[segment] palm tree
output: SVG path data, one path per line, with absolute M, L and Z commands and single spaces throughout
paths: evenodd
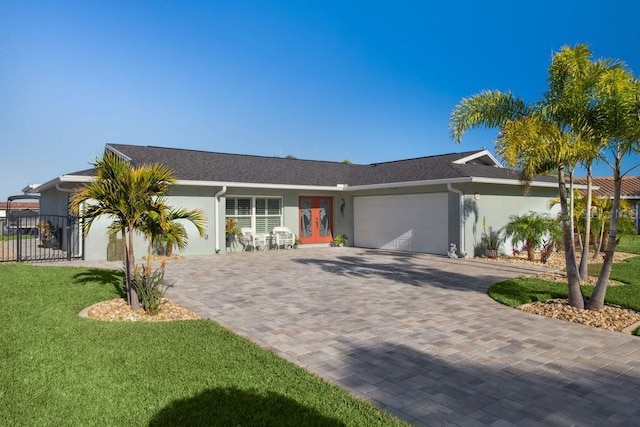
M 569 304 L 577 308 L 584 308 L 584 300 L 579 285 L 579 273 L 575 258 L 575 250 L 572 237 L 573 229 L 571 222 L 572 215 L 569 211 L 565 179 L 567 171 L 571 177 L 573 170 L 579 162 L 589 163 L 601 150 L 602 132 L 596 132 L 593 124 L 598 115 L 594 113 L 594 95 L 598 82 L 606 75 L 619 67 L 618 63 L 611 61 L 590 62 L 591 51 L 585 45 L 579 45 L 572 48 L 564 47 L 553 57 L 549 72 L 549 86 L 542 100 L 536 104 L 528 105 L 512 95 L 498 92 L 483 92 L 469 99 L 464 99 L 452 112 L 450 126 L 453 139 L 457 142 L 468 128 L 482 126 L 500 128 L 500 135 L 496 142 L 496 150 L 509 166 L 521 168 L 521 178 L 526 185 L 537 174 L 555 169 L 557 173 L 568 284 Z
M 509 218 L 510 220 L 505 227 L 504 231 L 506 236 L 511 238 L 513 242 L 526 244 L 528 260 L 535 261 L 535 250 L 543 244 L 545 236 L 552 235 L 553 229 L 557 227 L 557 222 L 547 215 L 537 213 L 537 212 L 530 211 L 529 213 L 521 215 L 511 215 Z
M 171 256 L 173 248 L 176 247 L 181 250 L 186 248 L 188 244 L 188 235 L 184 226 L 180 221 L 183 220 L 192 223 L 201 237 L 204 236 L 206 229 L 206 218 L 201 209 L 172 208 L 166 204 L 164 200 L 157 201 L 161 207 L 158 211 L 149 211 L 143 220 L 141 230 L 147 238 L 149 242 L 149 260 L 152 256 L 152 247 L 162 244 L 166 255 Z
M 521 180 L 527 185 L 537 174 L 547 172 L 553 169 L 557 171 L 558 184 L 561 204 L 563 235 L 569 294 L 569 303 L 576 308 L 584 308 L 584 300 L 581 291 L 568 217 L 567 192 L 565 185 L 565 167 L 576 163 L 579 151 L 575 148 L 581 140 L 570 133 L 559 123 L 553 120 L 544 104 L 527 105 L 523 100 L 510 94 L 497 91 L 486 91 L 464 100 L 453 109 L 450 121 L 451 137 L 459 143 L 462 135 L 470 128 L 483 126 L 500 128 L 500 133 L 496 143 L 496 150 L 509 166 L 521 168 Z
M 631 153 L 640 153 L 640 79 L 635 78 L 629 70 L 622 68 L 616 68 L 602 74 L 596 84 L 593 126 L 600 137 L 607 141 L 606 150 L 601 154 L 600 159 L 611 167 L 613 173 L 614 187 L 608 239 L 605 251 L 604 263 L 599 275 L 597 283 L 588 304 L 589 309 L 599 310 L 603 308 L 607 285 L 611 272 L 615 250 L 618 241 L 617 237 L 622 178 L 638 165 L 634 166 L 626 171 L 622 171 L 622 160 Z M 610 158 L 605 157 L 609 154 Z
M 607 140 L 597 131 L 599 119 L 593 108 L 598 82 L 606 75 L 614 70 L 623 70 L 625 65 L 618 61 L 607 59 L 591 60 L 592 52 L 584 43 L 571 49 L 564 49 L 556 55 L 560 59 L 553 62 L 550 73 L 555 74 L 553 89 L 548 93 L 548 99 L 553 100 L 553 96 L 560 96 L 568 102 L 550 103 L 554 117 L 578 131 L 589 141 L 585 147 L 580 161 L 587 171 L 587 191 L 585 211 L 584 237 L 582 241 L 582 252 L 579 270 L 580 277 L 586 278 L 588 274 L 588 261 L 591 219 L 592 193 L 592 165 L 603 149 Z
M 157 198 L 167 193 L 169 185 L 176 180 L 170 169 L 160 164 L 151 164 L 133 165 L 110 151 L 92 163 L 96 172 L 96 178 L 75 192 L 72 196 L 70 205 L 73 211 L 78 213 L 82 219 L 84 231 L 88 233 L 93 222 L 100 217 L 106 216 L 114 220 L 109 229 L 110 234 L 121 232 L 129 238 L 123 240 L 125 259 L 125 287 L 129 304 L 134 309 L 139 309 L 139 302 L 132 277 L 135 266 L 134 245 L 134 233 L 141 225 L 143 217 L 150 211 L 157 211 L 159 207 L 156 203 Z

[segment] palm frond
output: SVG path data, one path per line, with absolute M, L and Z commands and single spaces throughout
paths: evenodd
M 459 143 L 463 134 L 468 130 L 472 128 L 483 127 L 492 128 L 501 127 L 508 121 L 525 115 L 529 113 L 529 108 L 522 99 L 517 98 L 508 92 L 504 93 L 499 91 L 484 91 L 469 98 L 464 98 L 461 103 L 455 107 L 450 117 L 449 124 L 451 138 L 457 143 Z

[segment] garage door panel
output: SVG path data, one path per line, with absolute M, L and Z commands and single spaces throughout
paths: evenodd
M 445 192 L 435 194 L 425 194 L 378 196 L 363 196 L 354 198 L 354 242 L 356 246 L 418 252 L 437 253 L 446 253 L 448 246 L 448 224 L 447 209 L 448 198 Z

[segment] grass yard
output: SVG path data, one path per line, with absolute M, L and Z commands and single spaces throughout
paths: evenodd
M 534 278 L 516 278 L 497 283 L 490 287 L 488 291 L 489 296 L 500 303 L 513 307 L 532 302 L 560 298 L 567 298 L 567 284 Z M 608 287 L 605 302 L 609 304 L 614 304 L 640 312 L 640 263 L 640 257 L 634 257 L 614 264 L 610 278 L 625 283 L 625 285 Z M 591 264 L 589 270 L 590 276 L 597 276 L 603 264 Z M 582 291 L 585 296 L 590 296 L 593 291 L 593 286 L 581 286 Z M 633 333 L 640 336 L 640 328 Z
M 620 237 L 620 242 L 616 248 L 616 251 L 623 252 L 631 253 L 640 255 L 640 235 L 626 235 Z
M 400 421 L 275 355 L 207 320 L 164 322 L 103 322 L 77 317 L 78 311 L 94 303 L 117 297 L 121 274 L 105 270 L 63 267 L 42 267 L 19 264 L 0 265 L 0 407 L 0 425 L 162 426 L 197 425 L 384 426 L 405 425 Z

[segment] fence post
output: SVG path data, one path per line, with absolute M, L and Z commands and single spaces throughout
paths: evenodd
M 22 249 L 20 224 L 21 224 L 21 216 L 17 214 L 16 219 L 17 217 L 16 228 L 16 240 L 15 238 L 16 246 L 16 261 L 21 263 L 22 259 Z
M 71 255 L 72 245 L 71 241 L 72 235 L 72 220 L 70 216 L 67 216 L 66 231 L 66 245 L 67 257 L 67 261 L 71 261 Z

